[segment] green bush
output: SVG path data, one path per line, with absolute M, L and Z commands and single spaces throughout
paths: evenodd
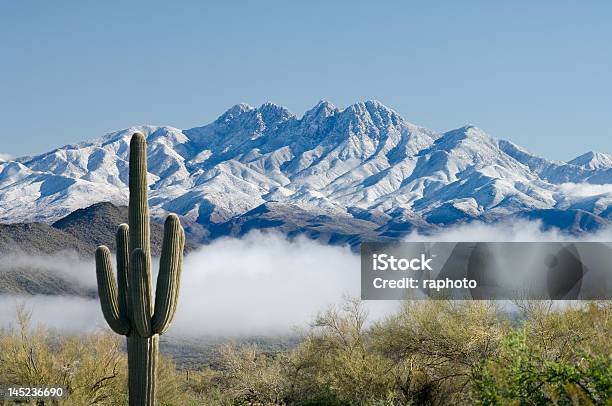
M 514 404 L 529 405 L 544 405 L 548 404 L 567 405 L 608 405 L 612 397 L 612 355 L 610 348 L 611 321 L 609 304 L 590 304 L 583 308 L 569 308 L 562 311 L 552 311 L 538 304 L 533 308 L 528 309 L 528 315 L 522 326 L 504 336 L 499 349 L 494 356 L 484 360 L 473 369 L 472 381 L 472 394 L 474 403 L 488 405 Z

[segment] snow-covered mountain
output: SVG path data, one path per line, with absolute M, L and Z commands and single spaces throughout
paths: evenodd
M 112 133 L 96 140 L 63 147 L 42 155 L 0 162 L 0 223 L 39 221 L 50 223 L 80 208 L 105 200 L 121 206 L 127 204 L 127 172 L 130 135 L 136 131 L 144 132 L 149 144 L 150 200 L 154 215 L 176 212 L 194 227 L 203 227 L 211 235 L 243 232 L 251 228 L 278 227 L 288 232 L 331 233 L 341 229 L 344 236 L 395 236 L 415 227 L 426 228 L 475 219 L 493 221 L 511 216 L 523 216 L 568 229 L 590 229 L 609 224 L 612 219 L 612 154 L 589 152 L 569 162 L 551 161 L 533 155 L 511 142 L 494 138 L 472 125 L 440 133 L 407 122 L 393 110 L 376 101 L 359 102 L 342 110 L 323 100 L 299 118 L 276 104 L 267 103 L 257 108 L 244 104 L 234 106 L 209 125 L 185 130 L 163 126 L 139 126 Z

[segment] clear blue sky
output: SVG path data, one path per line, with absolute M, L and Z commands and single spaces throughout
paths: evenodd
M 43 152 L 65 144 L 88 139 L 135 124 L 164 124 L 185 128 L 205 124 L 239 101 L 257 105 L 269 100 L 282 105 L 299 115 L 323 98 L 341 107 L 367 99 L 377 99 L 398 111 L 406 120 L 438 130 L 448 130 L 471 122 L 497 137 L 509 139 L 548 158 L 568 159 L 588 150 L 612 151 L 612 1 L 522 1 L 514 2 L 468 1 L 428 2 L 288 1 L 210 2 L 199 1 L 153 2 L 0 0 L 0 152 L 15 156 Z

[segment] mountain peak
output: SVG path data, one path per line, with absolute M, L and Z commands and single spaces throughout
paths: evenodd
M 463 126 L 459 128 L 461 130 L 465 132 L 472 132 L 470 131 L 478 132 L 482 132 L 484 131 L 475 125 L 470 123 L 468 123 Z
M 260 107 L 257 109 L 262 110 L 268 109 L 275 110 L 288 111 L 285 107 L 269 101 L 262 103 Z
M 396 126 L 403 122 L 402 118 L 398 113 L 381 103 L 375 100 L 367 100 L 367 101 L 355 103 L 349 106 L 340 112 L 340 120 L 349 123 L 355 124 L 359 127 L 366 123 L 371 123 L 378 127 L 387 127 L 390 125 Z
M 247 112 L 255 111 L 255 107 L 252 106 L 246 103 L 240 103 L 235 105 L 230 108 L 219 117 L 216 121 L 220 123 L 230 121 L 234 118 L 239 116 Z
M 467 124 L 457 129 L 452 132 L 462 133 L 467 138 L 486 138 L 488 139 L 493 138 L 482 129 L 472 124 Z
M 257 108 L 245 103 L 241 103 L 233 106 L 220 116 L 215 122 L 217 124 L 227 124 L 244 115 L 249 120 L 253 117 L 261 117 L 262 120 L 266 122 L 270 121 L 282 121 L 286 119 L 294 117 L 294 115 L 287 109 L 281 106 L 271 102 L 266 102 Z
M 378 109 L 382 109 L 390 111 L 394 111 L 393 110 L 379 101 L 374 99 L 369 99 L 364 102 L 364 104 L 370 108 Z
M 446 150 L 451 150 L 462 144 L 469 143 L 475 146 L 482 146 L 486 144 L 494 144 L 496 140 L 481 129 L 470 124 L 468 124 L 459 128 L 445 132 L 436 140 L 435 144 L 438 145 L 438 148 L 442 147 Z
M 255 110 L 259 112 L 266 121 L 271 120 L 280 120 L 295 117 L 294 114 L 284 107 L 271 102 L 265 102 L 261 106 Z
M 345 110 L 357 112 L 367 112 L 371 113 L 376 111 L 380 112 L 384 112 L 389 114 L 393 114 L 397 115 L 397 113 L 393 110 L 382 103 L 376 100 L 365 100 L 367 101 L 359 102 L 355 103 L 349 106 Z
M 256 108 L 255 107 L 247 103 L 238 103 L 230 108 L 227 112 L 236 113 L 236 112 L 240 113 L 254 110 Z
M 382 112 L 399 116 L 399 114 L 379 101 L 375 100 L 367 100 L 349 105 L 343 109 L 340 109 L 330 102 L 322 99 L 312 108 L 304 113 L 304 117 L 310 117 L 324 113 L 329 116 L 334 114 L 337 112 L 347 113 L 359 115 L 364 114 L 371 114 L 374 112 Z
M 570 164 L 582 167 L 586 169 L 599 169 L 612 168 L 612 155 L 600 152 L 590 151 L 584 154 L 583 154 L 568 162 Z
M 306 121 L 319 121 L 333 115 L 340 110 L 331 103 L 324 100 L 320 100 L 314 107 L 304 113 L 302 119 Z

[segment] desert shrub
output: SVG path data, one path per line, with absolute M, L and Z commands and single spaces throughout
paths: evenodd
M 220 371 L 205 367 L 200 370 L 192 371 L 182 371 L 181 373 L 186 381 L 186 385 L 185 389 L 194 397 L 198 400 L 199 405 L 231 406 L 235 404 L 228 392 L 222 385 L 222 379 L 224 374 Z M 187 379 L 187 373 L 189 373 L 189 377 Z
M 591 353 L 610 353 L 610 335 L 612 331 L 612 302 L 572 302 L 564 303 L 561 308 L 554 306 L 554 302 L 546 301 L 530 301 L 527 305 L 521 306 L 524 314 L 522 327 L 525 329 L 528 345 L 536 347 L 546 359 L 561 358 L 573 355 L 576 345 Z
M 185 374 L 180 372 L 176 368 L 175 362 L 171 359 L 160 354 L 158 361 L 158 372 L 157 395 L 159 406 L 194 406 L 203 404 L 199 395 L 192 390 L 190 385 L 186 378 Z M 198 376 L 198 372 L 193 372 L 194 380 Z
M 29 313 L 20 307 L 17 313 L 17 328 L 2 331 L 0 335 L 0 385 L 39 386 L 61 386 L 68 390 L 69 396 L 58 403 L 62 405 L 70 405 L 123 404 L 124 394 L 126 390 L 126 356 L 121 352 L 119 340 L 109 334 L 96 334 L 85 336 L 67 336 L 59 337 L 42 328 L 31 328 Z
M 491 302 L 420 301 L 403 303 L 399 311 L 384 320 L 371 324 L 360 300 L 348 299 L 343 306 L 330 308 L 317 316 L 294 348 L 282 351 L 264 350 L 254 345 L 227 345 L 220 348 L 215 370 L 207 367 L 197 371 L 178 371 L 172 359 L 159 357 L 159 405 L 268 406 L 272 405 L 311 406 L 363 406 L 507 404 L 526 405 L 608 405 L 612 398 L 612 358 L 610 347 L 612 306 L 609 302 L 558 306 L 545 302 L 521 302 L 522 315 L 509 319 Z M 116 336 L 105 334 L 57 336 L 46 330 L 30 328 L 27 312 L 20 309 L 16 328 L 0 332 L 0 385 L 19 383 L 23 385 L 62 385 L 70 390 L 71 396 L 58 404 L 64 405 L 127 405 L 126 358 L 122 343 Z
M 98 333 L 87 335 L 59 335 L 41 327 L 31 326 L 29 313 L 21 306 L 17 311 L 16 327 L 0 331 L 0 386 L 18 385 L 23 386 L 60 386 L 68 390 L 69 396 L 53 404 L 62 405 L 127 405 L 127 356 L 123 350 L 123 340 L 114 334 L 106 333 Z M 158 367 L 159 391 L 158 396 L 160 405 L 201 405 L 198 394 L 189 390 L 186 380 L 177 372 L 173 361 L 165 357 L 160 357 Z
M 611 307 L 609 303 L 591 304 L 584 306 L 571 306 L 561 310 L 554 310 L 546 302 L 533 302 L 525 308 L 526 317 L 520 327 L 509 332 L 503 338 L 496 354 L 473 368 L 471 383 L 472 397 L 475 403 L 488 405 L 507 404 L 542 405 L 546 404 L 569 405 L 579 405 L 608 404 L 612 398 L 612 355 L 610 348 Z
M 579 306 L 553 310 L 544 302 L 533 303 L 526 307 L 518 322 L 507 319 L 494 303 L 483 301 L 460 302 L 444 301 L 405 302 L 397 313 L 380 322 L 369 326 L 366 313 L 358 300 L 350 299 L 341 307 L 329 309 L 318 316 L 304 335 L 302 342 L 294 350 L 269 355 L 254 347 L 227 347 L 222 351 L 223 369 L 216 384 L 224 396 L 225 405 L 325 405 L 330 406 L 359 405 L 368 406 L 472 404 L 605 404 L 610 398 L 610 305 Z
M 367 313 L 358 299 L 348 299 L 340 309 L 332 308 L 322 313 L 316 318 L 303 342 L 293 353 L 289 359 L 290 363 L 287 369 L 291 378 L 289 400 L 294 404 L 305 405 L 316 404 L 339 405 L 360 405 L 393 404 L 393 382 L 389 373 L 393 365 L 390 361 L 372 349 L 370 335 L 366 327 Z
M 285 388 L 286 380 L 283 374 L 283 354 L 272 356 L 264 353 L 254 345 L 247 345 L 237 348 L 231 345 L 226 345 L 220 349 L 223 371 L 223 378 L 220 382 L 227 396 L 232 400 L 233 404 L 257 405 L 282 404 Z
M 340 309 L 332 308 L 320 314 L 306 333 L 301 344 L 291 351 L 268 355 L 253 345 L 239 347 L 227 346 L 221 349 L 222 371 L 218 383 L 230 403 L 236 405 L 347 405 L 392 405 L 392 381 L 387 373 L 392 363 L 370 349 L 370 342 L 365 324 L 367 316 L 359 300 L 349 300 Z
M 393 366 L 390 372 L 394 380 L 394 390 L 401 404 L 454 404 L 467 403 L 464 392 L 469 383 L 471 368 L 492 353 L 499 338 L 507 326 L 497 318 L 497 309 L 492 302 L 477 301 L 453 302 L 440 300 L 441 301 L 412 301 L 403 303 L 398 313 L 374 325 L 371 331 L 373 349 L 391 361 Z

